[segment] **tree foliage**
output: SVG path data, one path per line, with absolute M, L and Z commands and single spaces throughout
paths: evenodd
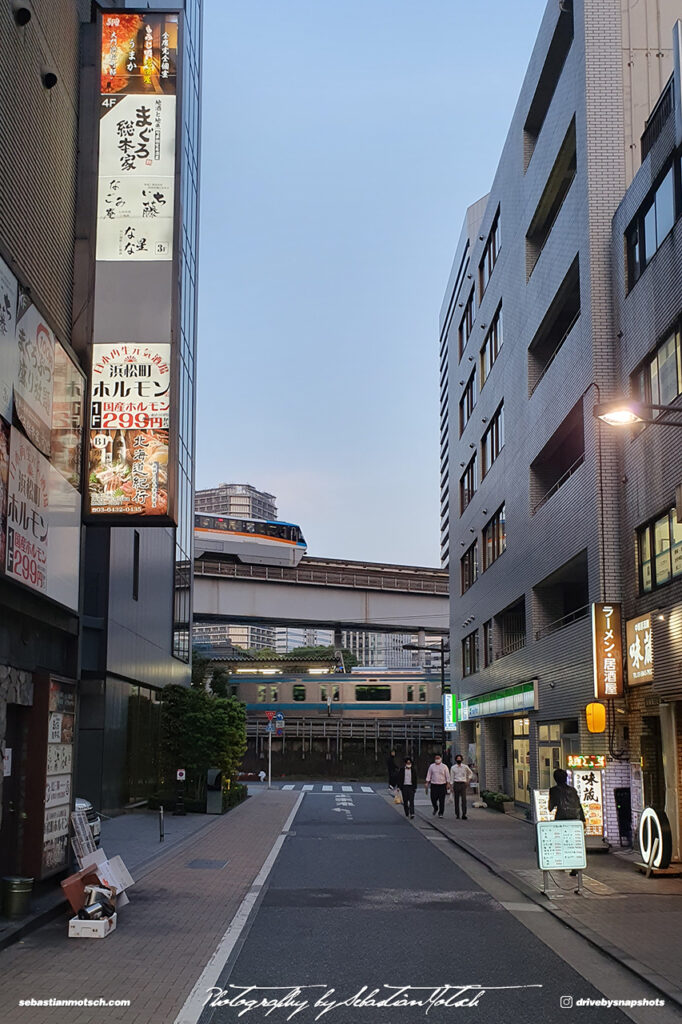
M 224 667 L 217 667 L 213 669 L 210 681 L 210 687 L 213 694 L 218 697 L 228 698 L 228 687 L 231 681 L 230 673 Z
M 192 688 L 205 688 L 205 679 L 210 662 L 208 657 L 201 653 L 198 649 L 194 648 L 192 652 L 191 681 Z
M 313 657 L 317 660 L 322 657 L 327 657 L 331 660 L 336 660 L 336 649 L 332 646 L 303 646 L 294 649 L 289 653 L 302 659 Z M 358 658 L 348 649 L 343 647 L 342 652 L 344 665 L 347 671 L 354 666 L 358 664 Z
M 207 769 L 220 768 L 225 779 L 235 777 L 246 749 L 246 707 L 234 697 L 218 697 L 202 688 L 169 685 L 162 692 L 161 737 L 161 772 L 163 786 L 173 786 L 178 768 L 184 768 L 187 774 L 186 791 L 188 797 L 200 800 L 205 792 Z

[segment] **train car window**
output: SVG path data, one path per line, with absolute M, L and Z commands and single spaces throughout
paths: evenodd
M 266 690 L 266 686 L 258 686 L 257 691 L 257 701 L 260 703 L 265 703 L 267 699 Z
M 328 691 L 327 686 L 323 685 L 320 688 L 320 697 L 321 701 L 326 702 L 328 698 Z
M 304 685 L 300 684 L 293 684 L 293 700 L 296 701 L 301 702 L 306 700 L 306 689 Z
M 332 685 L 332 701 L 337 702 L 340 700 L 339 685 Z
M 407 685 L 407 702 L 414 702 L 414 685 Z
M 278 688 L 275 686 L 271 686 L 270 691 L 270 696 L 271 702 L 278 702 Z
M 419 702 L 426 702 L 426 685 L 419 685 Z
M 255 524 L 252 522 L 245 522 L 242 524 L 244 532 L 254 534 L 256 531 Z
M 238 520 L 230 519 L 228 522 L 228 530 L 236 532 L 240 532 L 241 528 L 241 524 Z
M 223 531 L 229 531 L 229 522 L 224 519 L 220 518 L 216 520 L 216 524 L 219 529 Z
M 388 685 L 355 685 L 355 697 L 356 701 L 391 701 L 391 687 Z

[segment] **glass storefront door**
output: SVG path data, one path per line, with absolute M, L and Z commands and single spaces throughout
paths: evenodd
M 529 718 L 521 718 L 513 720 L 513 751 L 514 773 L 514 801 L 526 804 L 530 804 L 530 767 Z
M 538 730 L 539 778 L 539 789 L 548 789 L 554 784 L 553 775 L 554 770 L 561 767 L 561 725 L 557 723 L 539 725 Z

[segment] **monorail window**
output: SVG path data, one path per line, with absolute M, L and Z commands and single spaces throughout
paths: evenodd
M 356 701 L 391 701 L 391 687 L 388 685 L 355 685 L 355 697 Z
M 301 702 L 306 700 L 306 689 L 304 685 L 300 684 L 293 684 L 293 700 L 296 701 Z

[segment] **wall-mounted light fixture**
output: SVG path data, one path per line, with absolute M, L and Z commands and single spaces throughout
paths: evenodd
M 13 16 L 16 24 L 20 27 L 26 26 L 30 21 L 32 16 L 32 12 L 31 8 L 27 2 L 20 2 L 20 0 L 13 0 L 12 7 Z

